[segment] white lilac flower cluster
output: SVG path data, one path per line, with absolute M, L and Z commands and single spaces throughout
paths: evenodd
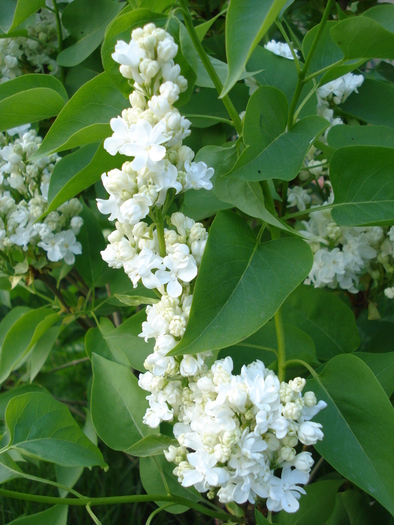
M 11 265 L 18 274 L 26 273 L 30 264 L 38 268 L 48 265 L 48 261 L 55 262 L 63 260 L 68 264 L 75 263 L 75 254 L 81 254 L 81 245 L 76 239 L 83 222 L 80 216 L 83 207 L 77 199 L 73 199 L 61 205 L 58 210 L 49 213 L 42 222 L 36 222 L 46 209 L 49 184 L 53 168 L 60 157 L 55 154 L 35 161 L 30 160 L 42 141 L 35 130 L 23 131 L 24 126 L 13 136 L 9 134 L 19 130 L 11 130 L 5 134 L 0 134 L 0 250 L 6 254 Z
M 189 133 L 189 123 L 173 106 L 181 92 L 187 90 L 187 82 L 180 74 L 180 67 L 173 62 L 178 49 L 172 37 L 162 29 L 149 24 L 142 29 L 133 30 L 131 42 L 117 42 L 113 59 L 119 63 L 122 75 L 131 80 L 134 90 L 130 97 L 131 108 L 124 110 L 121 117 L 111 120 L 113 135 L 105 141 L 104 147 L 113 155 L 119 152 L 131 158 L 124 163 L 121 170 L 113 170 L 101 177 L 109 196 L 108 200 L 98 199 L 98 209 L 116 223 L 116 230 L 109 235 L 107 248 L 101 254 L 110 267 L 123 268 L 135 286 L 141 282 L 146 288 L 155 289 L 162 295 L 159 301 L 147 307 L 147 319 L 142 325 L 141 338 L 155 340 L 154 350 L 144 363 L 146 370 L 139 378 L 139 386 L 148 392 L 149 407 L 144 415 L 144 423 L 155 429 L 163 422 L 175 421 L 174 432 L 180 447 L 172 447 L 165 453 L 168 460 L 176 463 L 175 473 L 182 485 L 195 487 L 213 497 L 216 492 L 222 502 L 254 502 L 256 497 L 268 498 L 269 509 L 293 511 L 298 509 L 298 499 L 304 491 L 298 484 L 305 484 L 313 461 L 309 452 L 296 453 L 295 448 L 299 441 L 307 446 L 323 438 L 320 425 L 309 421 L 326 404 L 317 402 L 313 393 L 301 394 L 305 381 L 299 378 L 288 384 L 282 382 L 260 362 L 244 367 L 240 376 L 232 376 L 232 359 L 218 360 L 209 368 L 213 358 L 211 352 L 179 356 L 168 355 L 184 335 L 190 314 L 193 288 L 208 236 L 204 227 L 179 212 L 172 214 L 165 229 L 162 220 L 175 194 L 191 189 L 210 189 L 213 170 L 201 162 L 193 162 L 194 153 L 181 142 Z M 281 478 L 273 475 L 274 468 L 282 468 Z
M 110 215 L 109 220 L 116 220 L 116 230 L 107 237 L 110 243 L 102 254 L 105 261 L 112 267 L 124 269 L 136 287 L 140 280 L 145 287 L 165 291 L 173 299 L 180 297 L 197 274 L 197 269 L 206 241 L 207 234 L 202 225 L 178 214 L 172 215 L 171 222 L 176 229 L 164 229 L 165 246 L 160 249 L 160 240 L 155 226 L 142 221 L 149 216 L 156 223 L 156 214 L 167 208 L 175 195 L 190 189 L 212 189 L 211 177 L 215 171 L 202 162 L 193 162 L 194 152 L 181 141 L 190 134 L 190 124 L 173 105 L 187 88 L 187 81 L 180 73 L 180 66 L 173 61 L 179 48 L 170 34 L 150 23 L 143 28 L 134 29 L 130 43 L 118 41 L 112 56 L 120 65 L 120 74 L 133 81 L 134 90 L 130 96 L 131 107 L 123 111 L 121 116 L 110 120 L 113 135 L 105 140 L 104 147 L 112 155 L 119 153 L 134 159 L 125 162 L 120 170 L 116 169 L 102 175 L 103 184 L 109 195 L 109 200 L 98 199 L 98 207 L 101 213 Z
M 265 498 L 268 510 L 277 511 L 297 512 L 299 506 L 298 500 L 305 492 L 299 485 L 307 482 L 313 462 L 311 452 L 296 452 L 297 444 L 312 445 L 323 438 L 321 425 L 309 420 L 327 405 L 324 401 L 317 402 L 314 392 L 301 393 L 306 383 L 304 379 L 296 378 L 288 383 L 279 381 L 278 377 L 260 361 L 242 367 L 240 375 L 232 375 L 233 363 L 230 357 L 215 362 L 209 370 L 195 370 L 187 385 L 179 388 L 179 393 L 170 400 L 178 421 L 174 426 L 174 435 L 179 443 L 178 447 L 171 446 L 165 454 L 168 460 L 177 465 L 174 471 L 183 487 L 193 486 L 200 492 L 208 491 L 208 497 L 213 498 L 216 494 L 222 503 L 236 502 L 241 505 L 247 501 L 254 503 L 257 498 Z M 275 469 L 282 469 L 280 478 L 274 474 Z
M 56 74 L 58 70 L 58 66 L 55 59 L 50 56 L 57 48 L 57 34 L 56 19 L 54 13 L 44 8 L 35 14 L 35 20 L 27 27 L 28 37 L 19 37 L 0 39 L 0 83 L 10 80 L 24 74 L 34 72 L 39 73 L 43 73 L 47 70 L 52 74 Z
M 311 212 L 308 221 L 302 221 L 300 232 L 305 238 L 311 247 L 314 254 L 314 262 L 306 283 L 319 287 L 340 288 L 354 294 L 363 289 L 385 289 L 386 296 L 392 298 L 392 289 L 394 282 L 394 227 L 346 227 L 340 226 L 333 220 L 330 209 Z M 326 204 L 333 202 L 333 193 L 330 197 Z

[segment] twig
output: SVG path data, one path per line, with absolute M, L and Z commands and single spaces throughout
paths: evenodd
M 76 366 L 82 363 L 89 361 L 89 359 L 88 357 L 84 357 L 84 358 L 77 359 L 59 366 L 52 369 L 47 373 L 52 373 L 56 372 L 60 370 L 63 370 L 70 367 Z

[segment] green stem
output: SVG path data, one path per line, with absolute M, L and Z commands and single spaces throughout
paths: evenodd
M 145 524 L 146 525 L 151 525 L 153 518 L 161 512 L 170 507 L 174 505 L 173 503 L 168 503 L 164 505 L 163 506 L 156 509 L 149 515 L 148 519 Z
M 345 58 L 343 58 L 338 61 L 323 68 L 313 73 L 312 73 L 306 77 L 305 77 L 304 81 L 305 83 L 322 74 L 336 66 L 338 66 L 345 62 Z
M 260 184 L 262 188 L 264 199 L 266 209 L 270 212 L 275 216 L 277 216 L 277 215 L 274 203 L 270 189 L 268 183 L 268 181 L 264 180 L 265 181 L 260 181 Z
M 301 217 L 317 211 L 322 211 L 332 209 L 335 205 L 333 202 L 332 204 L 328 204 L 323 206 L 316 206 L 312 208 L 307 209 L 303 211 L 296 212 L 291 214 L 289 214 L 283 217 L 283 220 L 286 220 Z
M 19 281 L 18 286 L 20 286 L 26 290 L 30 293 L 39 297 L 43 299 L 49 303 L 53 305 L 55 304 L 55 301 L 49 297 L 43 294 L 36 290 L 34 286 L 34 281 L 31 286 L 28 286 L 21 282 L 20 283 Z
M 301 93 L 303 87 L 306 81 L 306 75 L 315 51 L 316 47 L 321 36 L 331 11 L 333 5 L 335 0 L 328 0 L 324 13 L 317 32 L 307 55 L 305 61 L 304 65 L 299 73 L 295 92 L 289 110 L 287 126 L 289 130 L 294 124 L 294 115 L 299 97 Z
M 160 209 L 159 207 L 157 210 L 156 219 L 155 223 L 156 223 L 158 239 L 159 247 L 159 253 L 161 257 L 165 257 L 166 255 L 166 250 L 164 232 L 164 218 Z
M 284 181 L 282 184 L 282 193 L 281 214 L 280 212 L 281 216 L 282 216 L 286 214 L 287 207 L 288 187 L 289 184 L 288 181 Z
M 301 68 L 300 63 L 293 45 L 288 36 L 285 29 L 282 24 L 278 19 L 276 22 L 277 26 L 285 40 L 288 45 L 294 60 L 296 66 L 297 72 L 298 73 L 300 72 Z
M 95 524 L 96 525 L 102 525 L 102 524 L 95 514 L 93 512 L 90 507 L 90 505 L 89 503 L 86 507 L 86 509 L 88 513 L 92 519 Z
M 182 7 L 182 11 L 186 28 L 191 38 L 193 44 L 201 60 L 219 95 L 222 91 L 223 86 L 220 79 L 213 66 L 201 43 L 195 30 L 191 16 L 188 9 L 187 0 L 179 0 Z M 229 115 L 236 130 L 239 135 L 242 133 L 242 125 L 240 117 L 229 96 L 225 95 L 221 99 Z
M 315 371 L 308 363 L 302 360 L 298 359 L 293 359 L 286 361 L 283 365 L 284 369 L 285 368 L 290 365 L 295 364 L 299 364 L 303 366 L 310 372 L 314 379 L 318 379 L 318 375 Z
M 58 44 L 58 53 L 60 53 L 63 49 L 63 41 L 62 28 L 61 23 L 60 16 L 56 0 L 51 0 L 53 1 L 53 5 L 56 21 L 57 30 Z M 65 71 L 63 66 L 59 66 L 59 69 L 62 83 L 64 84 L 65 80 Z
M 220 511 L 213 511 L 193 501 L 174 495 L 169 496 L 161 494 L 141 495 L 135 495 L 108 497 L 91 498 L 87 497 L 77 498 L 66 498 L 43 496 L 18 492 L 0 488 L 0 495 L 7 497 L 24 501 L 29 501 L 53 505 L 59 504 L 63 505 L 91 507 L 102 505 L 110 505 L 145 502 L 153 502 L 157 501 L 170 502 L 174 504 L 180 504 L 196 510 L 208 516 L 221 520 L 231 520 L 237 522 L 242 522 L 242 518 L 236 517 Z
M 285 381 L 285 370 L 286 354 L 285 337 L 283 321 L 281 308 L 279 308 L 274 317 L 275 326 L 277 338 L 278 352 L 278 376 L 280 381 Z
M 240 343 L 233 346 L 236 347 L 241 347 L 252 348 L 265 351 L 271 352 L 277 355 L 277 350 L 273 348 L 260 345 L 245 343 Z

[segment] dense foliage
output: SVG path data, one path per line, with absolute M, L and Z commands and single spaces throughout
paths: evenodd
M 0 490 L 0 514 L 4 523 L 67 525 L 77 523 L 245 523 L 294 525 L 391 524 L 394 513 L 394 412 L 390 401 L 394 388 L 394 130 L 394 7 L 391 3 L 290 0 L 213 0 L 200 3 L 193 0 L 68 0 L 6 0 L 0 11 Z

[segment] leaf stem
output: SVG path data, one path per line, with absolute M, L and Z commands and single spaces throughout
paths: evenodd
M 331 204 L 317 206 L 301 211 L 290 214 L 287 215 L 283 217 L 283 220 L 286 220 L 301 217 L 305 215 L 307 215 L 313 212 L 321 211 L 331 209 L 335 206 L 337 206 L 333 203 Z
M 156 218 L 156 222 L 155 220 L 156 225 L 158 238 L 159 248 L 159 253 L 161 257 L 165 257 L 166 255 L 166 250 L 164 232 L 164 218 L 160 209 L 160 208 L 157 209 Z
M 285 337 L 283 321 L 282 312 L 280 307 L 274 316 L 275 327 L 277 338 L 278 352 L 277 357 L 278 355 L 278 377 L 280 381 L 285 381 L 285 370 L 286 354 Z
M 289 38 L 285 29 L 281 22 L 280 23 L 279 18 L 276 22 L 276 24 L 278 28 L 285 40 L 288 45 L 295 63 L 297 71 L 297 73 L 299 73 L 301 69 L 300 62 L 298 58 L 297 54 L 292 43 Z
M 344 61 L 345 63 L 345 58 L 343 58 L 338 61 L 323 68 L 305 77 L 304 81 L 305 83 L 333 68 L 333 67 L 341 65 Z
M 194 27 L 191 16 L 188 9 L 187 0 L 180 0 L 183 15 L 186 28 L 191 38 L 193 44 L 206 70 L 219 94 L 222 92 L 223 85 L 200 41 Z M 225 95 L 221 99 L 229 115 L 236 130 L 239 135 L 242 133 L 242 124 L 238 113 L 229 96 Z
M 241 523 L 243 518 L 233 516 L 221 511 L 214 511 L 207 508 L 200 504 L 182 497 L 171 495 L 156 494 L 142 495 L 134 495 L 107 497 L 89 498 L 90 497 L 72 498 L 67 498 L 44 496 L 26 493 L 18 492 L 0 488 L 0 495 L 7 497 L 24 501 L 29 501 L 53 505 L 59 504 L 63 505 L 91 507 L 102 505 L 111 505 L 131 503 L 161 501 L 184 505 L 210 517 L 222 520 L 230 520 Z
M 283 364 L 284 369 L 285 368 L 292 364 L 300 364 L 303 366 L 310 372 L 314 379 L 318 379 L 318 375 L 311 365 L 304 361 L 299 359 L 292 359 L 287 361 Z

